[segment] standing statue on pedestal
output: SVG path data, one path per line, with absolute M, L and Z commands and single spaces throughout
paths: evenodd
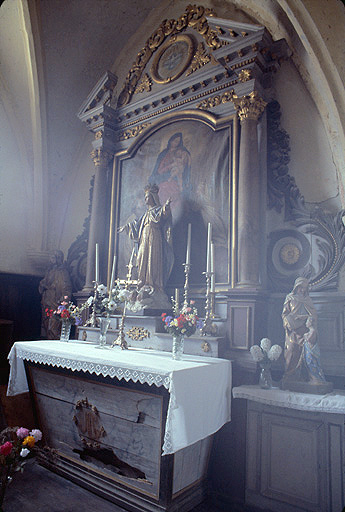
M 172 306 L 163 290 L 171 272 L 174 260 L 171 235 L 172 219 L 170 204 L 170 198 L 161 206 L 158 195 L 159 189 L 156 184 L 145 186 L 145 202 L 148 209 L 139 219 L 121 226 L 118 231 L 121 232 L 125 231 L 138 246 L 137 259 L 138 283 L 134 298 L 136 302 L 151 309 L 160 309 Z
M 42 296 L 41 301 L 42 312 L 41 331 L 41 337 L 45 339 L 60 339 L 61 322 L 53 316 L 50 318 L 47 316 L 46 309 L 55 310 L 60 305 L 63 300 L 70 300 L 72 292 L 72 285 L 69 273 L 64 262 L 64 255 L 62 251 L 57 250 L 50 255 L 50 265 L 44 277 L 39 284 L 39 292 Z
M 301 277 L 296 279 L 293 289 L 286 297 L 283 308 L 282 314 L 283 324 L 285 331 L 285 371 L 282 382 L 282 388 L 297 391 L 305 392 L 324 393 L 332 390 L 332 385 L 326 381 L 323 371 L 320 364 L 320 352 L 317 340 L 318 335 L 317 330 L 317 314 L 314 306 L 309 294 L 309 284 L 307 279 Z

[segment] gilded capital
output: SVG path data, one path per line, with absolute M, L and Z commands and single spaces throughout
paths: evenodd
M 91 153 L 91 157 L 96 167 L 103 166 L 107 166 L 111 160 L 113 156 L 112 154 L 100 148 L 96 148 L 98 149 L 94 149 Z
M 252 91 L 249 95 L 240 97 L 240 98 L 234 95 L 232 100 L 236 109 L 238 115 L 241 121 L 243 121 L 247 119 L 251 119 L 257 121 L 260 117 L 264 111 L 267 104 L 259 95 L 256 91 Z

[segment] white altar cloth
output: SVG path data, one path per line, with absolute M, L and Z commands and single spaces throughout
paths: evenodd
M 213 434 L 230 420 L 231 402 L 231 362 L 223 359 L 189 355 L 184 355 L 181 361 L 173 360 L 170 353 L 139 349 L 121 350 L 119 346 L 112 349 L 99 349 L 97 345 L 74 340 L 69 342 L 51 341 L 37 341 L 15 342 L 9 354 L 10 372 L 7 394 L 10 396 L 29 391 L 24 366 L 24 360 L 72 370 L 93 373 L 100 375 L 158 386 L 164 386 L 170 393 L 163 447 L 163 455 L 173 453 Z
M 287 390 L 280 390 L 279 388 L 263 389 L 258 386 L 250 385 L 244 385 L 233 388 L 233 398 L 242 398 L 273 406 L 289 408 L 306 411 L 340 414 L 345 414 L 345 391 L 339 390 L 335 390 L 331 393 L 323 395 L 295 392 Z

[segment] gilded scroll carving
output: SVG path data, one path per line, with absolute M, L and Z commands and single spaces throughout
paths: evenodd
M 186 9 L 185 13 L 177 20 L 164 20 L 158 28 L 150 37 L 147 41 L 144 47 L 138 54 L 132 67 L 127 75 L 124 86 L 119 95 L 117 106 L 121 107 L 128 104 L 136 88 L 145 67 L 154 53 L 168 37 L 180 33 L 189 27 L 197 31 L 203 38 L 208 47 L 215 49 L 221 47 L 221 43 L 216 32 L 209 27 L 206 17 L 216 14 L 211 9 L 207 8 L 189 5 Z
M 152 123 L 149 122 L 138 125 L 131 129 L 128 129 L 122 132 L 118 135 L 119 140 L 127 140 L 127 139 L 135 137 L 142 133 L 147 127 L 151 125 L 151 124 Z
M 206 99 L 197 105 L 197 109 L 198 108 L 202 110 L 207 110 L 211 108 L 213 108 L 221 104 L 223 104 L 233 100 L 234 96 L 234 90 L 230 90 L 232 91 L 226 91 L 225 93 L 216 95 Z

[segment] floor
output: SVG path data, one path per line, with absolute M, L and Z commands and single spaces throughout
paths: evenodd
M 3 512 L 95 512 L 127 512 L 122 508 L 84 489 L 64 478 L 44 468 L 31 460 L 26 466 L 22 474 L 18 473 L 16 474 L 7 489 L 3 506 Z M 216 508 L 208 503 L 203 503 L 191 512 L 221 512 L 220 509 Z M 232 512 L 228 510 L 222 512 Z M 241 512 L 237 510 L 235 512 Z

